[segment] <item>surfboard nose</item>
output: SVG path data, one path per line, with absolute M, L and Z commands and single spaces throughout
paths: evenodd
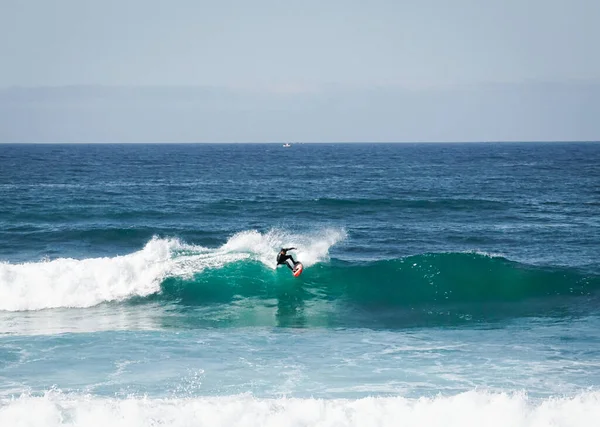
M 293 273 L 294 277 L 298 277 L 302 272 L 303 270 L 303 264 L 299 262 L 294 266 Z

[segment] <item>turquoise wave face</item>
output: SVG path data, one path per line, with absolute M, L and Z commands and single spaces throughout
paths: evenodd
M 571 295 L 576 296 L 588 295 L 600 285 L 600 276 L 586 275 L 572 268 L 544 268 L 525 265 L 502 258 L 472 253 L 446 253 L 417 255 L 401 259 L 379 261 L 368 263 L 348 263 L 334 260 L 331 264 L 318 264 L 307 269 L 301 277 L 296 279 L 291 276 L 288 269 L 282 267 L 274 271 L 257 262 L 240 261 L 215 269 L 209 269 L 189 279 L 171 277 L 163 281 L 161 288 L 163 297 L 174 298 L 185 304 L 199 304 L 217 302 L 227 302 L 239 297 L 252 298 L 271 298 L 276 296 L 280 290 L 292 287 L 305 289 L 307 299 L 343 300 L 357 304 L 390 307 L 429 304 L 504 302 L 517 301 L 529 298 Z
M 257 262 L 240 261 L 214 269 L 208 269 L 189 278 L 170 277 L 163 281 L 159 293 L 139 301 L 150 300 L 176 303 L 180 307 L 217 307 L 216 312 L 238 318 L 253 313 L 273 307 L 277 307 L 276 316 L 288 317 L 291 325 L 300 326 L 305 323 L 327 326 L 380 326 L 389 327 L 483 320 L 509 316 L 570 314 L 587 306 L 600 287 L 600 277 L 571 268 L 541 268 L 476 253 L 443 253 L 418 255 L 400 259 L 362 263 L 350 263 L 334 260 L 330 263 L 318 264 L 306 269 L 300 278 L 293 278 L 288 270 L 282 267 L 274 271 Z M 296 325 L 299 315 L 302 321 Z

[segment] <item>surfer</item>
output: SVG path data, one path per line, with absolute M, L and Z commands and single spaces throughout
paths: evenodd
M 291 255 L 287 255 L 287 252 L 291 250 L 295 250 L 297 248 L 290 247 L 292 248 L 282 248 L 278 254 L 277 257 L 277 265 L 281 265 L 284 264 L 288 266 L 293 272 L 294 268 L 294 267 L 297 263 L 293 258 Z

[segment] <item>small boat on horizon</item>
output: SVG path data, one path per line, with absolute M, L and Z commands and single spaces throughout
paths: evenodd
M 287 143 L 283 144 L 284 149 L 285 148 L 288 148 L 292 146 L 290 145 L 292 144 Z

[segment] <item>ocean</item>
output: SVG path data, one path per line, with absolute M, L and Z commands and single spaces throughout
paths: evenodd
M 215 144 L 0 145 L 0 427 L 25 426 L 600 426 L 600 143 L 566 143 L 376 144 Z M 290 253 L 306 267 L 298 279 L 275 261 L 278 249 L 291 246 L 298 248 Z

